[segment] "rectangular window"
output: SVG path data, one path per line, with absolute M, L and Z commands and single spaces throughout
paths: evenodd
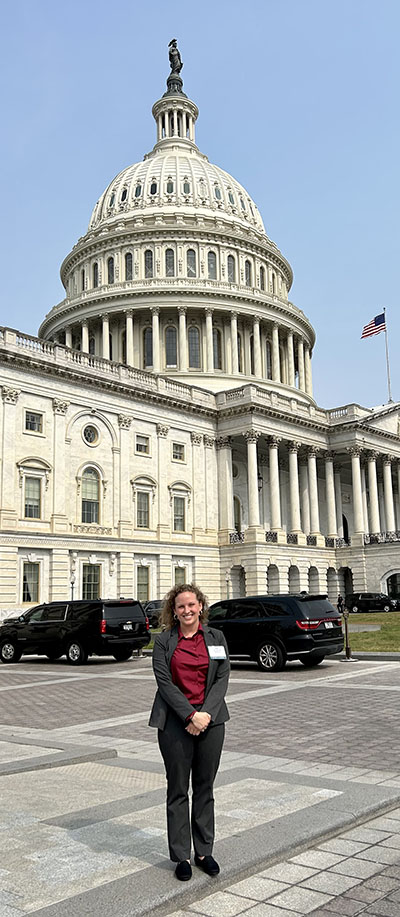
M 41 479 L 39 478 L 25 476 L 25 508 L 24 512 L 25 518 L 32 518 L 39 519 L 41 515 L 40 496 L 41 498 Z
M 185 448 L 183 444 L 177 443 L 172 443 L 172 457 L 174 461 L 185 461 Z
M 24 562 L 23 567 L 23 592 L 22 599 L 23 603 L 39 603 L 39 563 Z
M 148 436 L 136 434 L 136 453 L 150 454 L 150 439 Z
M 43 414 L 29 411 L 26 411 L 25 416 L 25 430 L 28 431 L 42 433 L 43 431 Z
M 182 585 L 186 583 L 186 568 L 177 566 L 174 569 L 174 584 L 177 585 Z
M 149 493 L 145 492 L 137 491 L 137 527 L 149 529 Z
M 185 532 L 185 498 L 175 496 L 174 499 L 173 510 L 174 508 L 173 530 L 176 532 Z
M 100 596 L 100 565 L 83 564 L 82 573 L 82 600 L 97 600 Z
M 143 604 L 149 600 L 149 567 L 140 565 L 137 569 L 137 599 Z

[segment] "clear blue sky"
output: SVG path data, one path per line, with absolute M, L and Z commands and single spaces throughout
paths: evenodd
M 1 77 L 3 143 L 0 148 L 2 187 L 0 323 L 35 335 L 45 313 L 64 296 L 58 267 L 77 239 L 85 233 L 93 205 L 112 177 L 128 164 L 141 160 L 156 142 L 151 107 L 164 91 L 169 70 L 167 44 L 177 36 L 184 64 L 184 90 L 198 104 L 197 143 L 210 160 L 234 175 L 257 201 L 268 233 L 289 260 L 295 272 L 291 298 L 309 317 L 318 334 L 313 363 L 315 397 L 321 406 L 331 407 L 354 401 L 369 407 L 387 401 L 384 334 L 361 342 L 361 327 L 387 306 L 393 397 L 400 400 L 400 365 L 397 354 L 400 325 L 397 284 L 399 241 L 399 165 L 400 5 L 398 0 L 350 0 L 211 0 L 139 3 L 134 0 L 69 0 L 68 4 L 45 0 L 15 0 L 3 10 Z

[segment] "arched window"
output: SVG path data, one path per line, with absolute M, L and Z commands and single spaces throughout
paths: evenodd
M 243 355 L 242 340 L 241 335 L 239 332 L 237 337 L 238 357 L 238 368 L 239 372 L 243 372 Z
M 173 181 L 169 180 L 166 187 L 167 194 L 172 194 L 174 190 L 174 186 Z
M 107 274 L 108 284 L 113 284 L 114 282 L 114 259 L 113 257 L 109 257 L 107 261 Z
M 216 255 L 214 251 L 208 251 L 208 278 L 215 280 L 217 275 L 216 272 Z
M 229 255 L 227 261 L 228 282 L 232 283 L 236 282 L 235 258 L 231 255 Z
M 121 202 L 124 202 L 127 198 L 128 193 L 127 188 L 124 188 L 121 195 Z
M 95 468 L 86 468 L 82 476 L 82 523 L 99 523 L 99 506 L 100 486 L 99 475 Z
M 141 196 L 142 191 L 142 187 L 140 183 L 136 185 L 135 192 L 135 198 L 137 198 Z
M 260 288 L 263 292 L 265 289 L 265 272 L 264 267 L 260 267 Z
M 165 342 L 166 364 L 167 367 L 177 367 L 177 332 L 175 326 L 170 326 L 166 328 L 165 337 Z
M 189 195 L 191 189 L 190 184 L 188 180 L 185 180 L 183 184 L 183 192 L 185 195 Z
M 234 196 L 233 195 L 232 191 L 229 191 L 228 194 L 229 201 L 232 206 L 236 205 L 235 204 Z
M 174 253 L 173 249 L 168 248 L 165 253 L 165 272 L 167 277 L 173 277 L 175 274 L 175 264 Z
M 92 271 L 93 277 L 93 287 L 97 289 L 99 282 L 99 277 L 98 264 L 96 261 L 93 265 Z
M 189 367 L 195 369 L 200 369 L 201 364 L 200 359 L 200 334 L 199 329 L 195 326 L 191 326 L 188 331 L 188 339 L 189 361 Z
M 196 252 L 192 249 L 187 250 L 187 277 L 196 277 Z
M 153 278 L 153 252 L 150 250 L 146 250 L 144 254 L 145 266 L 145 278 Z
M 81 274 L 81 291 L 84 292 L 85 290 L 85 271 L 86 270 L 82 269 Z
M 111 195 L 109 203 L 109 207 L 113 207 L 113 206 L 115 202 L 115 193 L 114 191 Z
M 215 327 L 213 330 L 213 361 L 215 370 L 222 370 L 222 340 L 221 331 Z
M 267 379 L 272 379 L 272 352 L 271 343 L 268 339 L 266 342 L 266 375 Z
M 148 327 L 144 329 L 143 336 L 143 364 L 144 368 L 152 367 L 153 363 L 153 355 L 152 332 L 152 327 Z
M 252 285 L 252 277 L 251 264 L 249 260 L 245 260 L 245 283 L 248 288 Z
M 234 513 L 234 525 L 236 532 L 241 532 L 241 507 L 239 498 L 236 496 L 233 497 Z
M 215 186 L 215 197 L 219 202 L 222 198 L 221 191 L 219 187 L 217 186 Z
M 151 195 L 155 195 L 157 192 L 157 182 L 153 180 L 150 186 L 150 193 Z
M 133 278 L 133 263 L 132 254 L 129 252 L 125 254 L 125 280 L 130 282 Z
M 89 354 L 94 355 L 95 353 L 95 340 L 94 336 L 91 336 L 89 339 Z

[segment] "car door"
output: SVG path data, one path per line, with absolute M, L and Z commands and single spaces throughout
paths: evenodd
M 223 629 L 228 645 L 231 654 L 242 655 L 252 655 L 254 652 L 254 648 L 260 641 L 265 619 L 262 606 L 260 602 L 252 599 L 241 599 L 239 598 L 229 603 L 224 623 Z
M 22 653 L 33 652 L 43 652 L 39 648 L 42 646 L 44 634 L 45 633 L 42 620 L 45 607 L 43 604 L 27 611 L 17 623 L 18 636 L 18 640 Z
M 53 654 L 62 651 L 62 646 L 65 633 L 65 622 L 67 607 L 67 602 L 53 603 L 44 606 L 42 618 L 43 628 L 42 642 L 43 652 Z

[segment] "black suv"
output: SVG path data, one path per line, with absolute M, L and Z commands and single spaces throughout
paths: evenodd
M 256 661 L 262 671 L 280 671 L 287 661 L 298 659 L 307 667 L 315 666 L 322 662 L 325 656 L 340 653 L 343 649 L 343 638 L 341 616 L 328 600 L 326 595 L 292 594 L 253 596 L 222 601 L 212 605 L 209 611 L 209 622 L 212 627 L 220 629 L 226 638 L 230 656 L 247 656 Z
M 397 600 L 390 599 L 388 595 L 380 593 L 365 592 L 365 593 L 351 593 L 345 595 L 345 605 L 348 610 L 355 613 L 360 612 L 367 612 L 380 611 L 389 612 L 397 609 L 398 605 Z
M 157 599 L 159 600 L 149 600 L 143 605 L 145 613 L 149 619 L 150 625 L 153 628 L 158 628 L 160 625 L 160 621 L 164 600 Z
M 18 662 L 22 654 L 43 654 L 53 661 L 64 655 L 72 666 L 85 663 L 89 655 L 113 655 L 117 661 L 124 661 L 130 658 L 133 650 L 143 648 L 149 641 L 149 623 L 141 604 L 133 599 L 120 599 L 122 600 L 70 601 L 51 602 L 31 608 L 20 616 L 7 619 L 0 624 L 0 661 L 4 663 L 13 663 Z

